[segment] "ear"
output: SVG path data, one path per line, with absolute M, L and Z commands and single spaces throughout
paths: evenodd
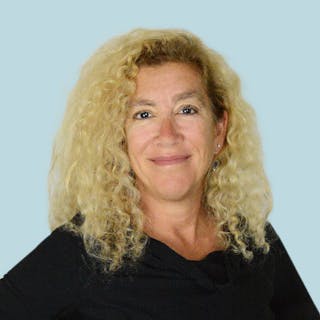
M 216 124 L 215 137 L 215 144 L 216 146 L 215 155 L 219 154 L 221 150 L 224 146 L 227 132 L 228 124 L 228 119 L 229 119 L 227 111 L 223 111 L 223 116 L 218 120 Z

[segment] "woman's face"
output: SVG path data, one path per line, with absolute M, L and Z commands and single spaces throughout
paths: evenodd
M 215 125 L 209 99 L 202 83 L 201 77 L 196 69 L 186 64 L 169 62 L 164 64 L 155 66 L 141 66 L 136 79 L 136 91 L 131 100 L 126 125 L 126 131 L 129 160 L 136 177 L 137 186 L 141 192 L 142 200 L 147 197 L 157 200 L 172 201 L 178 201 L 191 196 L 202 193 L 204 177 L 212 164 L 215 152 L 218 152 L 217 144 L 223 145 L 227 121 L 226 116 Z

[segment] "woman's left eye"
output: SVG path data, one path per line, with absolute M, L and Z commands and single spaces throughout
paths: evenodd
M 186 105 L 188 106 L 185 106 L 181 109 L 179 113 L 184 114 L 188 114 L 186 115 L 192 114 L 196 114 L 198 112 L 196 108 L 190 105 Z

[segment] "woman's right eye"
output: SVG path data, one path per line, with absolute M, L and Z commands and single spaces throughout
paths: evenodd
M 146 119 L 151 117 L 151 113 L 147 111 L 140 111 L 142 112 L 138 112 L 133 115 L 133 118 L 136 119 L 141 120 Z

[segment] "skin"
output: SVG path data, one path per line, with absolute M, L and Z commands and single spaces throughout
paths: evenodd
M 218 248 L 214 227 L 201 206 L 201 199 L 203 192 L 204 179 L 216 156 L 223 146 L 227 128 L 227 113 L 215 124 L 209 100 L 200 75 L 196 68 L 186 64 L 170 62 L 161 65 L 141 67 L 136 78 L 136 91 L 131 100 L 126 126 L 126 132 L 129 158 L 132 169 L 135 173 L 137 186 L 141 194 L 142 207 L 146 217 L 145 232 L 149 235 L 165 243 L 181 255 L 189 259 L 199 259 Z

